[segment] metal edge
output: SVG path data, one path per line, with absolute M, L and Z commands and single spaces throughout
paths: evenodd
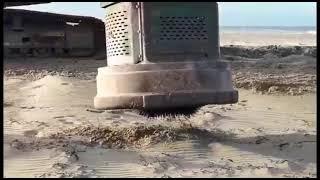
M 101 8 L 105 8 L 114 4 L 118 3 L 120 2 L 100 2 L 100 6 Z

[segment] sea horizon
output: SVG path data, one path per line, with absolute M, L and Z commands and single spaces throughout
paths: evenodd
M 276 32 L 299 33 L 316 34 L 317 30 L 317 27 L 315 26 L 230 26 L 220 25 L 219 28 L 220 28 L 220 32 Z

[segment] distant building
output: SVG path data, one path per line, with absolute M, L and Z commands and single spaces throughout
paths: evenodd
M 106 53 L 105 36 L 105 29 L 104 22 L 96 18 L 90 17 L 66 15 L 42 12 L 16 9 L 3 9 L 4 13 L 3 15 L 4 51 L 5 57 L 18 56 L 47 57 L 54 56 L 69 56 L 73 57 L 84 56 L 99 56 L 99 58 L 104 59 Z

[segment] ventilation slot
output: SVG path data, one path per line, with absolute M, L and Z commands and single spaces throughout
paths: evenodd
M 107 57 L 118 56 L 126 55 L 130 55 L 130 46 L 128 32 L 129 34 L 128 25 L 128 18 L 127 11 L 121 11 L 117 12 L 112 12 L 106 15 L 106 33 L 107 39 L 106 37 L 107 47 Z
M 201 41 L 208 40 L 208 34 L 207 29 L 206 18 L 202 16 L 189 17 L 185 17 L 165 16 L 167 17 L 160 16 L 160 41 L 182 41 L 180 40 L 187 41 Z

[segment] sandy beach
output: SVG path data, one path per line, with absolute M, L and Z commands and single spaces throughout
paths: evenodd
M 245 31 L 241 32 L 233 32 L 225 31 L 220 33 L 220 37 L 221 41 L 220 42 L 221 46 L 231 45 L 254 46 L 265 46 L 272 45 L 293 46 L 316 46 L 317 43 L 316 38 L 316 33 L 314 32 L 249 32 Z
M 97 68 L 107 65 L 106 61 L 85 58 L 17 59 L 4 59 L 4 177 L 11 177 L 316 177 L 316 47 L 316 34 L 277 34 L 269 33 L 259 34 L 231 33 L 221 33 L 221 59 L 229 62 L 232 68 L 234 86 L 239 90 L 239 102 L 235 104 L 217 105 L 206 105 L 189 114 L 173 114 L 150 116 L 136 110 L 97 110 L 93 108 L 93 98 L 96 94 L 96 82 Z

